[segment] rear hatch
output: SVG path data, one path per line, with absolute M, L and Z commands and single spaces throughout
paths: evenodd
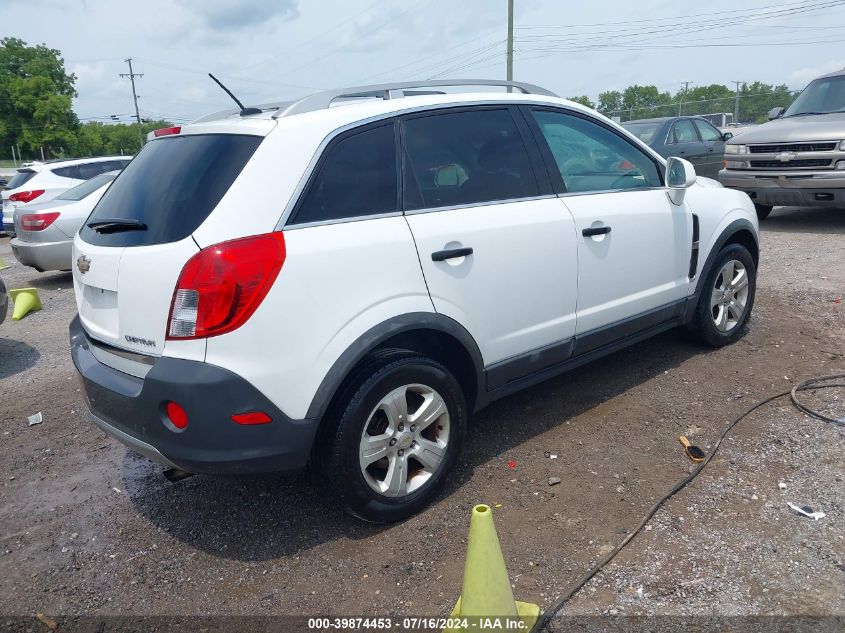
M 184 265 L 199 249 L 191 235 L 216 207 L 262 141 L 262 137 L 244 134 L 195 134 L 170 135 L 149 142 L 112 183 L 80 230 L 74 241 L 73 272 L 77 305 L 82 325 L 93 338 L 114 346 L 150 355 L 160 355 L 164 347 L 169 313 L 175 286 Z

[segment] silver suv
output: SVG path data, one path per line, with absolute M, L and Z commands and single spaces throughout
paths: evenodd
M 845 207 L 845 69 L 818 78 L 810 83 L 788 109 L 774 108 L 769 114 L 770 121 L 733 138 L 725 147 L 725 168 L 719 174 L 719 179 L 723 185 L 746 192 L 753 199 L 760 220 L 767 217 L 774 206 L 787 205 Z

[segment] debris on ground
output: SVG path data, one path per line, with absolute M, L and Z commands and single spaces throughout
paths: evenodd
M 35 414 L 28 416 L 28 425 L 31 426 L 43 423 L 43 415 L 40 411 Z
M 823 512 L 819 511 L 815 511 L 809 506 L 800 507 L 788 501 L 787 504 L 792 510 L 802 515 L 813 519 L 818 520 L 825 517 L 827 515 Z
M 37 613 L 35 617 L 44 624 L 51 630 L 56 630 L 58 626 L 57 622 L 46 616 L 42 613 Z
M 558 477 L 549 477 L 548 482 L 549 486 L 553 486 L 561 483 L 561 479 Z

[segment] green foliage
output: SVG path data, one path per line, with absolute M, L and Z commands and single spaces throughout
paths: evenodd
M 585 95 L 581 95 L 579 96 L 569 97 L 569 100 L 580 104 L 592 109 L 596 109 L 596 104 Z
M 30 46 L 18 38 L 0 39 L 0 156 L 10 156 L 12 144 L 18 147 L 26 159 L 40 158 L 42 149 L 46 158 L 111 154 L 132 154 L 140 150 L 141 142 L 137 124 L 80 123 L 72 109 L 72 99 L 77 95 L 74 86 L 76 76 L 67 73 L 59 51 L 42 45 Z M 143 137 L 153 129 L 171 126 L 167 121 L 150 121 L 142 124 Z
M 78 120 L 72 109 L 72 98 L 77 95 L 74 88 L 75 76 L 65 71 L 64 62 L 58 50 L 48 48 L 44 45 L 30 46 L 18 38 L 5 38 L 0 41 L 0 147 L 9 147 L 13 144 L 19 144 L 22 150 L 33 154 L 43 146 L 49 150 L 69 145 L 73 140 Z
M 735 90 L 721 84 L 712 84 L 707 86 L 698 86 L 679 90 L 674 94 L 659 91 L 655 86 L 632 86 L 622 91 L 607 91 L 599 94 L 598 110 L 609 116 L 619 116 L 622 121 L 666 116 L 706 114 L 723 112 L 734 113 L 736 94 Z M 739 122 L 765 122 L 768 111 L 777 106 L 788 107 L 797 95 L 785 85 L 773 85 L 760 82 L 742 84 L 739 93 Z

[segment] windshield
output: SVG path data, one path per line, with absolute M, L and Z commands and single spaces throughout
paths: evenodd
M 661 122 L 640 122 L 638 123 L 626 123 L 622 124 L 624 128 L 639 139 L 647 144 L 651 143 L 661 125 Z
M 77 201 L 81 200 L 110 182 L 115 178 L 118 172 L 109 172 L 109 173 L 98 175 L 86 181 L 79 185 L 68 190 L 55 199 L 62 200 Z
M 15 189 L 21 186 L 35 176 L 36 172 L 34 170 L 26 169 L 24 170 L 18 170 L 8 183 L 5 189 Z
M 785 112 L 784 117 L 806 114 L 823 114 L 835 112 L 845 112 L 845 74 L 831 77 L 818 79 L 810 83 Z
M 203 135 L 176 135 L 149 142 L 119 175 L 100 200 L 80 232 L 82 239 L 91 244 L 107 246 L 138 246 L 175 242 L 188 236 L 201 224 L 221 200 L 261 142 L 263 137 L 228 134 L 207 134 Z M 106 220 L 144 226 L 144 230 L 97 232 L 90 225 Z

